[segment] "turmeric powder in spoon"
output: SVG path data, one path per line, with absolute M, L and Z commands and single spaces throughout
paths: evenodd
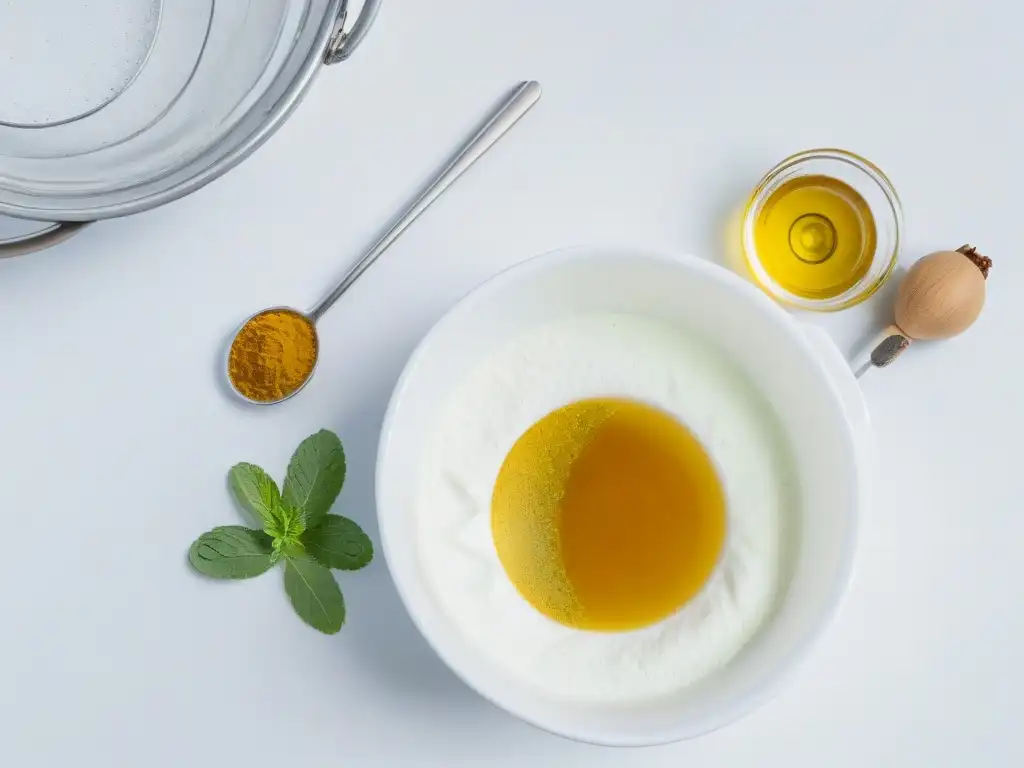
M 258 313 L 250 318 L 235 335 L 228 353 L 228 373 L 231 384 L 240 395 L 253 402 L 267 404 L 278 402 L 296 393 L 310 378 L 316 365 L 318 353 L 318 339 L 313 322 L 302 313 L 288 308 L 272 308 Z
M 381 254 L 452 184 L 502 137 L 541 97 L 541 85 L 535 81 L 522 82 L 475 135 L 439 173 L 427 188 L 405 211 L 382 237 L 360 258 L 332 291 L 307 314 L 293 309 L 280 307 L 264 310 L 251 317 L 238 332 L 229 349 L 227 371 L 231 385 L 238 394 L 252 402 L 263 404 L 277 403 L 297 393 L 313 375 L 318 355 L 318 341 L 315 324 Z

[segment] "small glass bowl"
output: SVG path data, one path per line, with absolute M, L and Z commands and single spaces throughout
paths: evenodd
M 742 245 L 747 264 L 755 280 L 765 291 L 779 302 L 797 308 L 815 311 L 836 311 L 856 305 L 874 294 L 891 274 L 897 262 L 902 236 L 902 208 L 892 184 L 880 169 L 862 157 L 839 149 L 814 149 L 801 152 L 782 161 L 766 174 L 756 187 L 745 209 L 742 225 Z M 763 266 L 755 245 L 754 227 L 763 206 L 779 186 L 792 179 L 805 176 L 826 176 L 843 181 L 859 193 L 867 204 L 874 219 L 877 243 L 868 270 L 862 279 L 841 294 L 827 299 L 807 298 L 790 292 L 773 279 Z

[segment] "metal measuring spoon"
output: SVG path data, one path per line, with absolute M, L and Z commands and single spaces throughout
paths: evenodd
M 262 310 L 249 317 L 233 336 L 226 363 L 227 378 L 233 391 L 249 402 L 267 405 L 281 402 L 298 393 L 313 376 L 319 356 L 319 342 L 315 325 L 323 315 L 382 253 L 457 179 L 501 138 L 540 98 L 542 90 L 539 82 L 529 81 L 521 84 L 437 176 L 423 194 L 410 205 L 391 228 L 364 254 L 326 297 L 307 313 L 288 307 L 274 307 Z M 301 353 L 306 357 L 312 355 L 308 370 L 301 370 L 297 380 L 272 382 L 274 391 L 270 399 L 260 399 L 240 390 L 231 369 L 247 365 L 241 341 L 258 339 L 260 321 L 270 315 L 288 322 L 288 331 L 299 343 Z M 275 376 L 275 371 L 266 371 L 263 378 Z

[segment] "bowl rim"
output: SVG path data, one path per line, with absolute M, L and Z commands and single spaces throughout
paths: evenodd
M 888 281 L 896 267 L 902 249 L 904 224 L 902 202 L 891 180 L 879 166 L 859 154 L 838 147 L 814 147 L 796 152 L 781 160 L 765 173 L 751 192 L 744 208 L 740 224 L 740 242 L 744 264 L 762 290 L 780 304 L 791 308 L 813 312 L 831 313 L 850 308 L 865 301 L 872 296 Z M 827 160 L 845 164 L 858 170 L 873 181 L 885 198 L 892 216 L 895 241 L 880 274 L 868 281 L 856 284 L 838 296 L 828 299 L 813 299 L 792 294 L 776 282 L 761 264 L 752 241 L 753 220 L 760 207 L 758 197 L 785 172 L 814 160 Z
M 465 684 L 496 707 L 541 730 L 568 739 L 597 746 L 632 747 L 665 745 L 704 735 L 736 722 L 775 698 L 837 618 L 852 580 L 855 553 L 866 490 L 866 470 L 861 452 L 857 450 L 856 429 L 834 376 L 794 317 L 757 287 L 723 266 L 695 256 L 634 245 L 605 244 L 573 246 L 541 253 L 497 272 L 464 294 L 434 323 L 412 351 L 394 387 L 381 427 L 375 470 L 375 493 L 381 549 L 400 599 L 416 629 L 438 657 Z M 826 607 L 779 665 L 748 694 L 696 721 L 663 729 L 655 736 L 632 737 L 620 732 L 605 734 L 557 728 L 521 708 L 509 704 L 474 680 L 429 630 L 422 619 L 427 607 L 411 594 L 394 564 L 398 561 L 390 540 L 388 520 L 395 518 L 380 503 L 387 496 L 380 491 L 386 481 L 387 463 L 396 416 L 413 375 L 439 336 L 470 306 L 513 280 L 544 271 L 560 264 L 611 257 L 650 261 L 696 270 L 705 276 L 731 285 L 742 297 L 759 305 L 766 312 L 776 313 L 782 323 L 788 327 L 790 337 L 816 367 L 845 426 L 844 435 L 853 465 L 855 498 L 848 511 L 848 535 L 842 543 L 836 578 L 829 591 Z

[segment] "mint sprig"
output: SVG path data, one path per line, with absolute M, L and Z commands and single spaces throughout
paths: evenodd
M 285 588 L 295 610 L 302 619 L 315 628 L 327 634 L 332 634 L 339 631 L 345 620 L 345 607 L 342 592 L 328 569 L 307 557 L 286 555 L 285 574 L 284 578 Z
M 226 526 L 216 528 L 200 536 L 190 548 L 189 557 L 191 563 L 200 572 L 212 577 L 239 579 L 250 578 L 268 571 L 274 564 L 272 540 L 265 533 L 240 526 Z
M 304 542 L 307 553 L 318 562 L 329 568 L 344 570 L 357 570 L 365 566 L 372 560 L 373 554 L 372 543 L 359 526 L 350 519 L 336 515 L 327 515 L 322 522 L 305 537 Z
M 240 505 L 253 516 L 254 520 L 264 526 L 271 520 L 274 512 L 281 504 L 281 494 L 274 480 L 258 466 L 247 463 L 241 463 L 234 466 L 229 472 L 229 484 Z
M 323 430 L 303 441 L 295 452 L 289 464 L 282 494 L 283 500 L 294 507 L 305 511 L 307 526 L 312 529 L 326 516 L 340 492 L 346 476 L 346 461 L 340 440 L 334 433 Z
M 366 566 L 373 558 L 372 541 L 353 520 L 329 512 L 341 490 L 345 479 L 346 463 L 341 441 L 333 432 L 322 430 L 302 442 L 291 458 L 282 492 L 264 469 L 249 463 L 236 464 L 229 472 L 229 485 L 237 501 L 261 526 L 262 531 L 235 525 L 218 527 L 199 537 L 190 547 L 189 560 L 197 571 L 213 578 L 245 579 L 261 575 L 282 559 L 285 564 L 285 590 L 297 614 L 308 624 L 326 634 L 338 633 L 345 620 L 345 606 L 342 593 L 329 569 L 356 570 Z

